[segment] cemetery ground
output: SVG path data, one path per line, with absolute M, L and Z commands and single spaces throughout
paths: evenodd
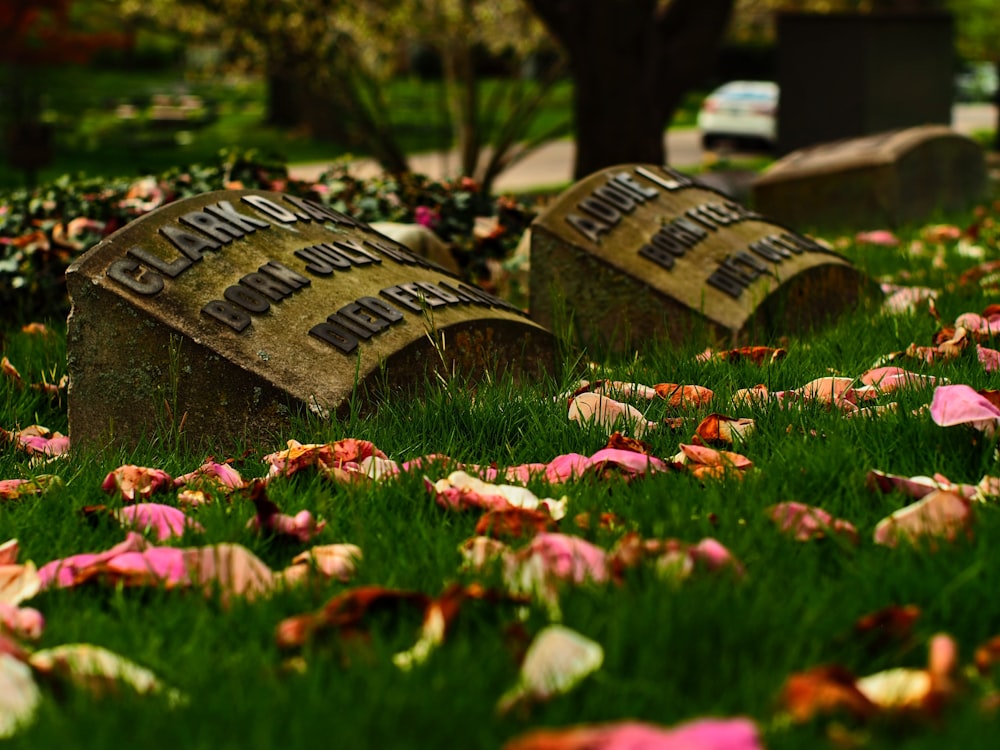
M 638 335 L 628 356 L 577 350 L 565 338 L 559 378 L 472 384 L 457 376 L 430 383 L 423 398 L 388 398 L 372 416 L 298 420 L 276 440 L 236 434 L 224 456 L 196 451 L 179 415 L 164 407 L 161 432 L 135 450 L 61 453 L 67 431 L 64 323 L 5 331 L 0 389 L 0 460 L 2 541 L 10 539 L 0 578 L 0 727 L 13 747 L 71 746 L 214 747 L 611 747 L 618 722 L 639 721 L 664 731 L 662 748 L 994 747 L 998 690 L 993 668 L 999 635 L 997 481 L 997 355 L 988 306 L 996 301 L 996 206 L 897 232 L 825 237 L 862 270 L 883 283 L 934 290 L 937 299 L 902 291 L 894 311 L 874 300 L 811 335 L 751 341 L 765 349 L 730 354 L 697 334 L 676 348 Z M 502 490 L 453 491 L 462 469 L 493 483 L 519 485 L 543 500 L 541 512 L 484 514 Z M 615 423 L 571 419 L 575 399 L 611 398 L 640 410 L 642 417 Z M 941 405 L 957 395 L 979 405 L 973 423 L 948 425 Z M 541 744 L 535 730 L 558 730 L 603 724 L 608 734 Z M 697 745 L 668 731 L 681 723 L 711 719 Z M 53 561 L 113 549 L 122 554 L 82 560 L 53 579 Z M 313 560 L 286 574 L 295 556 L 320 546 Z M 289 439 L 317 447 L 280 455 Z M 646 445 L 611 438 L 615 431 L 642 438 Z M 134 508 L 165 514 L 152 520 Z

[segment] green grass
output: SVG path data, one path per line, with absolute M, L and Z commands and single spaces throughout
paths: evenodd
M 635 357 L 603 359 L 604 376 L 647 383 L 698 383 L 716 391 L 714 403 L 691 413 L 651 404 L 649 419 L 685 416 L 684 429 L 648 435 L 655 455 L 670 458 L 709 410 L 756 418 L 758 430 L 742 450 L 756 464 L 744 481 L 700 482 L 674 471 L 629 482 L 588 477 L 557 488 L 535 479 L 529 485 L 539 496 L 570 496 L 570 512 L 560 527 L 609 549 L 623 532 L 575 528 L 575 514 L 613 512 L 644 538 L 719 539 L 746 565 L 746 579 L 698 575 L 678 585 L 659 580 L 648 567 L 630 572 L 621 585 L 564 587 L 560 596 L 563 623 L 603 645 L 603 668 L 568 694 L 504 718 L 493 707 L 517 676 L 515 625 L 534 635 L 548 620 L 544 608 L 470 604 L 443 646 L 422 666 L 406 673 L 392 665 L 391 655 L 413 644 L 419 623 L 412 614 L 381 614 L 370 619 L 370 640 L 350 643 L 324 636 L 304 648 L 305 673 L 287 669 L 273 638 L 276 625 L 286 616 L 316 609 L 349 586 L 372 584 L 438 594 L 449 582 L 473 580 L 459 569 L 458 545 L 471 535 L 479 514 L 446 512 L 433 504 L 419 472 L 379 484 L 337 485 L 304 475 L 271 484 L 270 495 L 288 513 L 307 508 L 329 521 L 320 542 L 350 542 L 361 546 L 365 558 L 354 581 L 286 591 L 252 605 L 239 601 L 229 608 L 190 592 L 96 586 L 44 593 L 26 603 L 43 611 L 48 624 L 39 647 L 82 641 L 102 645 L 148 667 L 190 699 L 172 710 L 156 698 L 124 695 L 97 699 L 80 690 L 46 691 L 38 719 L 9 743 L 14 747 L 110 747 L 126 742 L 145 748 L 404 747 L 494 748 L 529 729 L 634 718 L 667 725 L 699 717 L 746 715 L 758 721 L 768 748 L 826 747 L 826 720 L 791 727 L 776 719 L 778 693 L 790 673 L 833 662 L 860 674 L 924 663 L 926 638 L 944 630 L 957 638 L 965 665 L 979 644 L 1000 632 L 1000 569 L 995 562 L 1000 516 L 994 506 L 977 506 L 975 537 L 937 549 L 885 549 L 870 541 L 876 522 L 906 502 L 901 495 L 875 495 L 864 488 L 865 473 L 874 468 L 909 475 L 942 472 L 955 481 L 973 482 L 998 471 L 994 442 L 963 428 L 939 428 L 919 408 L 931 399 L 931 388 L 900 392 L 898 412 L 876 419 L 849 420 L 813 404 L 800 409 L 732 408 L 731 393 L 764 381 L 773 389 L 793 388 L 831 372 L 857 376 L 886 353 L 929 342 L 939 324 L 926 314 L 885 318 L 863 307 L 821 332 L 784 342 L 789 356 L 768 368 L 693 361 L 699 347 L 649 345 Z M 398 462 L 433 452 L 500 467 L 601 449 L 606 435 L 567 421 L 564 399 L 552 400 L 583 371 L 571 361 L 561 379 L 515 386 L 506 381 L 478 388 L 430 386 L 424 398 L 386 403 L 373 418 L 297 423 L 284 437 L 311 443 L 353 437 L 371 440 Z M 12 446 L 0 446 L 0 479 L 57 473 L 64 483 L 43 496 L 0 504 L 0 539 L 20 538 L 23 559 L 42 564 L 61 555 L 107 549 L 124 535 L 112 524 L 90 525 L 78 513 L 85 505 L 121 503 L 99 490 L 105 474 L 125 461 L 164 469 L 175 475 L 195 468 L 205 457 L 162 442 L 132 452 L 80 455 L 37 466 Z M 870 748 L 994 747 L 994 717 L 977 710 L 977 686 L 969 686 L 937 721 L 908 717 L 847 726 L 869 738 Z M 191 534 L 181 544 L 239 542 L 277 569 L 304 546 L 255 537 L 244 528 L 253 506 L 238 496 L 198 511 L 205 535 Z M 828 540 L 800 544 L 778 535 L 763 510 L 788 499 L 814 504 L 856 524 L 862 541 L 855 547 Z M 57 379 L 65 370 L 65 340 L 58 324 L 51 339 L 8 330 L 3 350 L 28 382 Z M 943 287 L 973 261 L 949 254 L 947 271 L 894 250 L 850 247 L 845 251 L 861 268 L 879 276 L 907 270 L 921 282 Z M 874 651 L 851 633 L 856 618 L 887 605 L 909 603 L 922 608 L 912 641 Z M 67 431 L 66 405 L 0 379 L 0 426 L 10 429 L 34 423 Z M 999 382 L 968 356 L 941 365 L 900 364 L 983 389 Z M 264 475 L 263 455 L 283 447 L 282 441 L 247 443 L 232 455 L 245 478 Z M 945 292 L 937 305 L 945 321 L 993 301 L 985 292 Z

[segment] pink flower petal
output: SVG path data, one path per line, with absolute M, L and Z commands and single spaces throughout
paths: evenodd
M 860 376 L 859 381 L 865 385 L 874 385 L 882 392 L 889 392 L 905 386 L 920 387 L 936 383 L 938 379 L 933 376 L 919 374 L 894 366 L 884 366 L 870 369 Z
M 167 547 L 152 547 L 142 551 L 123 553 L 112 558 L 104 564 L 104 569 L 110 573 L 120 574 L 127 580 L 134 582 L 145 579 L 150 583 L 172 586 L 185 586 L 189 584 L 185 550 Z
M 854 238 L 856 243 L 861 244 L 867 244 L 888 247 L 894 247 L 900 244 L 899 240 L 890 230 L 871 230 L 857 233 Z
M 173 537 L 181 537 L 187 530 L 204 533 L 204 528 L 177 508 L 157 503 L 139 503 L 127 506 L 115 513 L 124 526 L 131 527 L 144 532 L 152 531 L 157 541 L 164 541 Z
M 70 556 L 66 558 L 54 560 L 42 566 L 38 571 L 42 590 L 52 587 L 59 588 L 73 586 L 79 574 L 87 568 L 107 561 L 124 553 L 144 550 L 150 545 L 142 535 L 134 532 L 128 532 L 125 540 L 104 552 L 98 553 L 84 553 Z
M 954 540 L 962 529 L 971 534 L 971 525 L 974 518 L 969 500 L 958 493 L 940 490 L 936 490 L 918 501 L 895 512 L 878 523 L 874 532 L 874 543 L 895 547 L 901 539 L 916 543 L 924 539 L 942 538 L 948 541 Z
M 856 543 L 858 539 L 856 528 L 849 522 L 837 519 L 821 508 L 797 502 L 783 502 L 770 507 L 767 512 L 770 517 L 777 525 L 780 531 L 790 535 L 797 541 L 806 541 L 824 537 L 829 533 L 839 534 Z
M 124 502 L 134 502 L 138 497 L 147 498 L 156 493 L 168 492 L 173 486 L 173 482 L 170 476 L 162 470 L 132 465 L 123 465 L 108 474 L 102 484 L 101 488 L 110 495 L 119 492 Z
M 548 533 L 544 532 L 536 535 L 525 549 L 517 551 L 517 556 L 523 560 L 531 559 L 539 562 L 543 571 L 554 578 L 579 584 L 588 581 L 603 583 L 609 579 L 609 572 L 606 554 L 604 550 L 578 537 L 557 533 Z
M 18 638 L 33 640 L 40 638 L 44 629 L 44 617 L 37 610 L 27 607 L 19 607 L 15 605 L 0 601 L 0 630 L 5 629 Z
M 235 489 L 243 487 L 245 483 L 239 473 L 229 464 L 208 461 L 194 471 L 175 478 L 173 482 L 175 486 L 204 483 L 215 484 L 221 487 Z
M 692 721 L 670 729 L 633 721 L 559 729 L 533 730 L 508 742 L 502 750 L 764 750 L 756 725 L 749 718 L 728 719 L 705 719 Z
M 1000 351 L 993 349 L 980 346 L 977 345 L 977 357 L 985 372 L 991 373 L 1000 369 Z
M 606 448 L 598 451 L 590 457 L 588 462 L 590 467 L 596 467 L 600 468 L 610 464 L 631 474 L 642 475 L 659 471 L 668 471 L 666 463 L 659 458 L 621 449 Z
M 930 409 L 931 417 L 936 424 L 947 427 L 965 423 L 992 436 L 1000 420 L 1000 410 L 968 385 L 947 385 L 936 387 Z
M 622 403 L 597 393 L 588 392 L 578 395 L 570 401 L 568 416 L 570 420 L 583 424 L 595 424 L 610 434 L 615 428 L 630 432 L 634 437 L 639 438 L 648 431 L 657 427 L 656 423 L 647 421 L 642 413 L 630 405 Z

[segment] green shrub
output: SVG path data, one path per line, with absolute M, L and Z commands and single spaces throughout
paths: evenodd
M 321 201 L 365 221 L 419 222 L 428 226 L 451 245 L 467 279 L 488 285 L 492 277 L 490 260 L 508 256 L 534 215 L 533 209 L 509 197 L 497 199 L 482 192 L 471 179 L 448 183 L 433 181 L 422 175 L 361 180 L 349 176 L 345 164 L 330 170 L 315 183 L 290 180 L 284 163 L 254 151 L 223 151 L 215 164 L 195 164 L 144 177 L 108 179 L 65 176 L 31 190 L 20 190 L 0 195 L 0 317 L 6 323 L 65 318 L 69 309 L 64 274 L 68 265 L 102 239 L 132 220 L 170 202 L 213 190 L 228 189 L 276 190 Z

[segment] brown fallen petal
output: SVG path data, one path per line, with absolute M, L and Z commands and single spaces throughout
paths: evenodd
M 731 446 L 737 441 L 744 441 L 754 429 L 754 420 L 749 418 L 735 418 L 716 413 L 709 415 L 698 425 L 692 438 L 692 443 L 706 445 L 715 443 Z
M 807 671 L 793 674 L 786 681 L 781 694 L 781 702 L 794 722 L 808 722 L 817 716 L 840 712 L 845 712 L 856 718 L 867 718 L 877 713 L 878 709 L 872 701 L 858 689 L 854 675 L 844 668 L 836 665 L 824 665 Z
M 714 392 L 707 388 L 697 385 L 685 385 L 669 383 L 661 383 L 654 386 L 656 393 L 662 398 L 667 401 L 670 406 L 675 408 L 690 407 L 698 407 L 709 403 L 714 396 Z
M 437 599 L 430 602 L 425 610 L 420 637 L 415 645 L 409 650 L 395 654 L 392 661 L 402 669 L 408 669 L 424 662 L 433 650 L 443 643 L 465 604 L 470 601 L 483 600 L 495 604 L 503 602 L 525 605 L 531 603 L 527 596 L 516 596 L 494 589 L 488 589 L 477 583 L 466 586 L 452 583 Z
M 995 636 L 976 648 L 974 658 L 974 662 L 979 673 L 983 675 L 989 674 L 1000 660 L 1000 636 Z
M 653 450 L 651 445 L 647 442 L 623 435 L 619 431 L 615 431 L 609 437 L 606 448 L 631 451 L 645 455 L 653 455 Z
M 786 349 L 755 345 L 757 346 L 746 346 L 712 353 L 711 358 L 726 362 L 733 363 L 744 361 L 760 366 L 775 362 L 785 357 L 787 353 Z
M 497 538 L 518 539 L 532 536 L 543 531 L 554 531 L 558 525 L 548 512 L 544 510 L 536 510 L 514 507 L 487 511 L 478 521 L 475 530 L 476 535 L 487 536 Z
M 415 607 L 422 611 L 426 610 L 432 599 L 423 593 L 389 589 L 377 586 L 363 586 L 346 591 L 329 600 L 319 611 L 286 618 L 276 628 L 276 640 L 279 648 L 289 648 L 304 645 L 317 631 L 332 630 L 342 634 L 360 630 L 364 618 L 372 611 L 405 606 Z
M 626 524 L 626 519 L 616 514 L 609 512 L 602 512 L 596 516 L 596 527 L 601 530 L 612 531 L 625 528 Z M 577 513 L 573 520 L 575 525 L 582 530 L 590 530 L 595 522 L 595 517 L 590 513 L 587 512 Z
M 920 608 L 915 605 L 892 605 L 862 616 L 856 620 L 853 628 L 855 635 L 869 639 L 875 649 L 881 649 L 893 644 L 902 644 L 909 640 L 913 633 L 913 628 L 921 613 Z

